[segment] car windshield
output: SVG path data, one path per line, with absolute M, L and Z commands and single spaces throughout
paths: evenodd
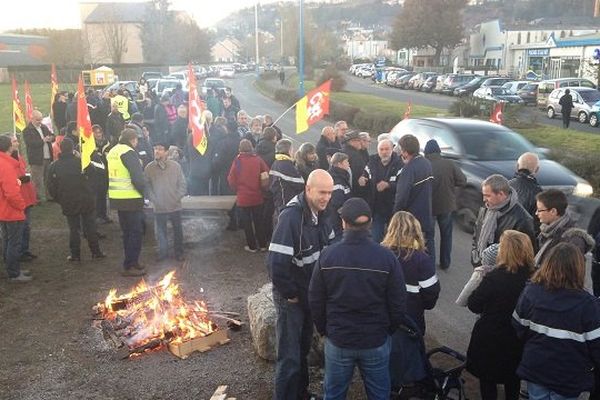
M 532 91 L 536 90 L 538 85 L 536 84 L 527 84 L 521 89 L 524 91 Z
M 535 152 L 534 147 L 518 134 L 506 129 L 497 129 L 485 127 L 484 130 L 461 130 L 459 138 L 465 150 L 467 159 L 482 161 L 490 161 L 517 160 L 522 153 L 529 152 Z
M 505 88 L 501 87 L 493 87 L 495 88 L 491 88 L 492 94 L 495 95 L 505 95 L 510 94 Z
M 600 100 L 600 91 L 596 90 L 590 91 L 592 90 L 588 91 L 584 91 L 580 92 L 579 93 L 585 103 L 594 103 Z

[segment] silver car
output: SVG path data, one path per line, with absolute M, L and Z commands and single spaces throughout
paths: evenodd
M 586 123 L 589 119 L 590 114 L 592 110 L 593 105 L 600 100 L 600 91 L 592 88 L 582 87 L 569 87 L 567 88 L 559 88 L 552 91 L 548 99 L 547 111 L 547 115 L 550 119 L 554 118 L 557 114 L 561 114 L 562 107 L 559 103 L 560 98 L 565 94 L 565 90 L 569 89 L 573 102 L 573 108 L 571 112 L 571 118 L 576 118 L 581 123 Z

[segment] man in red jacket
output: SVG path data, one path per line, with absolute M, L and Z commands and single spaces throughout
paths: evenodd
M 237 194 L 237 204 L 240 214 L 240 219 L 245 232 L 247 244 L 244 248 L 247 252 L 255 253 L 259 249 L 266 252 L 267 244 L 267 239 L 262 219 L 264 198 L 261 190 L 266 188 L 269 182 L 269 169 L 265 162 L 258 156 L 253 153 L 253 148 L 251 142 L 246 139 L 242 139 L 239 145 L 239 155 L 233 162 L 229 173 L 228 180 L 230 186 Z
M 12 140 L 10 136 L 3 134 L 0 138 L 0 177 L 0 229 L 2 233 L 3 247 L 3 259 L 8 273 L 9 281 L 14 282 L 26 282 L 31 280 L 31 277 L 26 275 L 20 268 L 19 259 L 21 255 L 21 249 L 22 233 L 25 217 L 24 211 L 25 205 L 20 189 L 21 182 L 17 173 L 19 162 L 11 157 L 12 145 Z

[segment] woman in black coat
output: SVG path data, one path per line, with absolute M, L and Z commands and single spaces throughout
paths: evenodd
M 528 236 L 518 231 L 508 230 L 501 235 L 496 268 L 487 274 L 468 299 L 468 307 L 471 311 L 480 315 L 473 328 L 467 354 L 467 370 L 479 379 L 482 400 L 497 400 L 497 384 L 503 384 L 507 400 L 515 400 L 519 399 L 520 381 L 515 372 L 521 359 L 523 345 L 512 326 L 511 318 L 518 299 L 533 269 L 533 246 Z

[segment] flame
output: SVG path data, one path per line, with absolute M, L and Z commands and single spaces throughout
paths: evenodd
M 169 342 L 181 342 L 210 334 L 216 329 L 216 325 L 210 320 L 207 306 L 204 301 L 197 300 L 190 304 L 183 299 L 179 286 L 176 282 L 175 271 L 170 271 L 154 286 L 149 286 L 143 279 L 128 293 L 118 295 L 116 289 L 111 289 L 103 303 L 98 303 L 96 307 L 103 318 L 112 321 L 114 325 L 123 326 L 127 330 L 123 339 L 130 348 L 142 346 L 154 340 L 159 339 Z

